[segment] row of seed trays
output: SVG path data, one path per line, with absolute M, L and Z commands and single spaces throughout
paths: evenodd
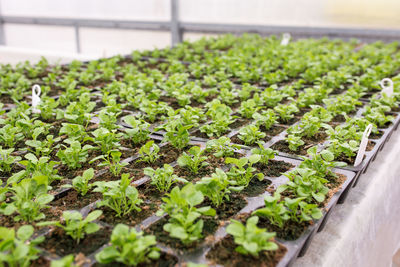
M 304 255 L 314 235 L 322 230 L 330 212 L 338 202 L 343 202 L 348 192 L 397 127 L 399 122 L 400 54 L 398 43 L 362 43 L 356 40 L 302 39 L 283 43 L 280 37 L 245 34 L 241 36 L 228 35 L 182 43 L 171 49 L 132 52 L 130 56 L 118 56 L 86 62 L 74 61 L 67 65 L 52 65 L 44 58 L 34 65 L 27 62 L 14 66 L 2 65 L 0 69 L 0 173 L 2 184 L 0 188 L 0 266 L 290 266 L 298 256 Z

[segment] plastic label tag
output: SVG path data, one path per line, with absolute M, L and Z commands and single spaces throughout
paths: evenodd
M 284 33 L 282 37 L 281 44 L 281 45 L 285 46 L 288 45 L 291 38 L 291 37 L 290 33 Z
M 392 96 L 393 94 L 394 89 L 393 88 L 393 81 L 389 78 L 386 78 L 382 79 L 380 83 L 379 83 L 382 88 L 381 94 L 385 93 L 388 96 Z
M 40 110 L 36 108 L 40 103 L 41 101 L 40 97 L 41 91 L 41 87 L 39 85 L 35 84 L 32 88 L 32 112 L 34 113 L 38 113 L 42 112 Z
M 363 160 L 366 149 L 368 142 L 368 138 L 372 130 L 372 124 L 369 124 L 366 128 L 363 134 L 362 140 L 361 140 L 359 148 L 356 159 L 354 165 L 354 166 L 358 166 L 362 161 Z

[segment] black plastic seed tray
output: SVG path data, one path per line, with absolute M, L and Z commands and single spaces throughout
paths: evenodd
M 347 177 L 339 190 L 333 195 L 323 210 L 323 217 L 309 226 L 299 238 L 293 241 L 277 239 L 277 242 L 285 246 L 288 250 L 277 266 L 290 266 L 294 261 L 296 257 L 303 256 L 306 252 L 314 235 L 318 232 L 322 230 L 331 211 L 334 207 L 340 197 L 346 189 L 353 181 L 355 174 L 345 170 L 337 169 L 334 171 Z M 225 223 L 217 229 L 212 242 L 203 242 L 192 251 L 189 252 L 170 248 L 160 242 L 158 245 L 162 252 L 176 258 L 179 265 L 183 266 L 185 262 L 206 263 L 207 261 L 206 255 L 218 241 L 222 240 L 226 235 L 225 228 L 227 224 Z M 247 204 L 233 218 L 241 215 L 245 215 L 264 205 L 264 196 L 269 195 L 269 190 L 265 190 L 264 192 L 256 196 L 246 197 Z M 147 229 L 163 218 L 153 214 L 134 226 L 139 230 Z M 278 177 L 266 177 L 265 182 L 269 183 L 268 188 L 272 189 L 289 181 L 286 176 L 282 175 Z M 302 161 L 291 158 L 276 156 L 275 161 L 282 161 L 293 165 L 292 168 L 300 164 Z M 95 265 L 95 254 L 108 245 L 106 244 L 97 249 L 96 251 L 87 257 L 90 261 L 83 265 L 88 267 Z M 87 215 L 91 211 L 96 208 L 96 201 L 79 210 L 83 215 Z M 134 181 L 135 186 L 139 188 L 149 182 L 149 178 L 144 176 L 143 178 Z M 67 195 L 67 193 L 73 189 L 68 188 L 54 194 L 56 199 L 61 199 Z M 47 259 L 55 259 L 59 256 L 49 252 L 45 252 L 43 256 Z M 250 151 L 246 149 L 238 151 L 244 156 L 249 155 Z M 138 158 L 137 155 L 124 160 L 126 162 L 131 162 Z M 101 226 L 111 229 L 111 225 L 104 222 L 100 221 Z M 49 235 L 49 229 L 41 229 L 41 235 Z M 101 170 L 96 173 L 96 178 L 102 175 L 107 171 Z M 197 144 L 204 148 L 205 143 L 193 141 L 192 144 Z M 170 165 L 175 166 L 177 162 L 174 162 Z M 160 146 L 166 145 L 168 143 L 162 143 Z

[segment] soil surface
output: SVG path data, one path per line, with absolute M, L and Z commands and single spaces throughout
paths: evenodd
M 82 253 L 87 256 L 95 251 L 103 245 L 109 241 L 110 236 L 112 229 L 107 227 L 103 227 L 98 231 L 92 234 L 86 236 L 81 240 L 79 244 L 69 236 L 60 228 L 54 228 L 46 237 L 46 242 L 41 243 L 39 246 L 45 249 L 51 253 L 55 254 L 62 257 L 69 254 L 73 254 Z
M 278 249 L 274 251 L 264 251 L 260 252 L 258 258 L 254 257 L 250 255 L 244 255 L 239 253 L 234 249 L 237 247 L 232 236 L 228 236 L 216 244 L 215 244 L 206 256 L 213 264 L 220 264 L 224 266 L 232 266 L 237 267 L 250 266 L 271 267 L 276 266 L 279 262 L 284 256 L 287 251 L 286 247 L 278 243 Z

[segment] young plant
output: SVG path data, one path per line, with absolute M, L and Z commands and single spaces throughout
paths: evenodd
M 45 208 L 50 208 L 46 205 L 54 199 L 54 195 L 47 194 L 48 184 L 47 177 L 42 175 L 31 178 L 24 179 L 17 183 L 18 182 L 13 183 L 9 190 L 13 195 L 11 198 L 12 202 L 4 202 L 0 204 L 0 212 L 7 216 L 17 213 L 18 215 L 14 216 L 14 221 L 20 221 L 31 222 L 45 218 L 45 214 L 40 211 Z
M 275 158 L 275 155 L 279 154 L 271 148 L 266 148 L 264 147 L 265 143 L 261 142 L 258 143 L 259 148 L 253 148 L 251 151 L 251 153 L 256 155 L 260 155 L 261 157 L 259 162 L 265 165 L 267 165 L 269 160 Z
M 111 131 L 105 128 L 99 128 L 92 132 L 92 135 L 95 137 L 92 139 L 95 144 L 99 146 L 102 153 L 105 154 L 110 151 L 114 150 L 118 150 L 121 145 L 119 141 L 121 137 L 122 139 L 123 133 L 119 133 L 118 134 L 116 130 L 111 130 Z
M 111 172 L 114 176 L 118 176 L 121 172 L 123 168 L 129 164 L 126 162 L 121 162 L 121 157 L 122 153 L 119 151 L 109 151 L 105 157 L 105 155 L 101 155 L 92 159 L 90 162 L 91 163 L 97 160 L 104 160 L 101 162 L 96 166 L 101 167 L 108 167 Z
M 185 125 L 183 124 L 178 120 L 168 123 L 165 127 L 166 132 L 164 136 L 164 142 L 170 142 L 172 146 L 173 146 L 178 149 L 182 149 L 186 147 L 190 140 L 189 129 L 192 128 L 192 125 Z
M 149 130 L 150 124 L 141 119 L 137 119 L 132 115 L 123 118 L 124 122 L 130 126 L 131 128 L 125 130 L 125 131 L 127 135 L 135 145 L 141 143 L 145 141 L 149 138 L 150 131 Z
M 233 236 L 235 242 L 238 246 L 235 250 L 240 253 L 246 255 L 251 255 L 257 258 L 260 252 L 265 251 L 269 251 L 278 250 L 278 245 L 272 240 L 276 233 L 270 233 L 266 231 L 266 229 L 256 227 L 259 220 L 258 216 L 251 216 L 247 221 L 245 226 L 240 222 L 236 220 L 231 220 L 231 222 L 226 229 L 227 233 Z
M 289 149 L 293 151 L 297 151 L 297 150 L 300 146 L 304 145 L 304 141 L 303 141 L 301 136 L 293 135 L 294 134 L 289 134 L 286 138 L 287 143 L 288 141 Z
M 226 158 L 225 163 L 233 165 L 227 173 L 228 177 L 232 178 L 238 186 L 242 186 L 247 187 L 253 177 L 256 176 L 261 182 L 264 178 L 264 175 L 261 173 L 253 174 L 257 170 L 252 165 L 260 161 L 261 157 L 260 155 L 252 155 L 246 158 L 245 157 L 239 159 L 233 158 L 229 158 L 231 157 Z
M 11 148 L 15 147 L 16 143 L 24 139 L 24 136 L 19 127 L 13 126 L 11 124 L 7 124 L 1 128 L 0 129 L 0 143 L 9 148 Z
M 111 245 L 106 247 L 95 256 L 97 261 L 102 264 L 108 264 L 115 262 L 130 266 L 136 266 L 140 264 L 147 263 L 149 264 L 152 260 L 158 259 L 160 255 L 159 250 L 156 246 L 156 238 L 152 235 L 143 235 L 143 232 L 137 232 L 135 228 L 130 228 L 126 225 L 122 224 L 117 224 L 112 232 L 110 241 Z
M 100 192 L 103 196 L 103 200 L 96 205 L 99 207 L 105 206 L 115 211 L 117 217 L 125 216 L 134 210 L 138 212 L 142 210 L 138 207 L 143 201 L 139 198 L 139 194 L 137 190 L 134 186 L 130 185 L 131 181 L 128 174 L 126 173 L 121 175 L 121 180 L 117 181 L 110 181 L 106 182 L 102 181 L 93 183 L 96 187 L 92 192 Z
M 292 104 L 279 104 L 278 106 L 274 107 L 274 109 L 278 114 L 282 122 L 286 123 L 291 119 L 293 118 L 295 113 L 299 112 L 299 110 L 295 103 L 290 103 Z
M 283 201 L 280 201 L 281 197 L 281 192 L 286 188 L 278 187 L 273 196 L 265 196 L 264 199 L 265 207 L 258 209 L 251 214 L 266 218 L 269 220 L 271 224 L 275 225 L 282 229 L 285 223 L 290 217 L 289 212 L 285 206 Z
M 34 247 L 43 242 L 45 238 L 44 236 L 40 236 L 36 238 L 32 239 L 31 238 L 34 232 L 34 228 L 30 225 L 24 225 L 19 227 L 17 231 L 13 228 L 0 227 L 0 266 L 4 266 L 15 267 L 19 266 L 22 267 L 26 267 L 31 266 L 31 262 L 39 258 L 40 250 Z
M 288 177 L 290 181 L 286 184 L 281 186 L 285 189 L 287 189 L 299 197 L 302 197 L 309 202 L 313 201 L 313 199 L 319 203 L 322 203 L 330 189 L 326 185 L 329 181 L 323 176 L 318 176 L 316 171 L 312 169 L 306 168 L 301 168 L 299 167 L 283 175 Z
M 137 161 L 139 162 L 143 161 L 149 163 L 153 163 L 161 156 L 157 153 L 159 153 L 160 149 L 158 145 L 153 142 L 155 141 L 152 140 L 150 141 L 149 141 L 139 149 L 139 153 L 140 157 Z
M 64 211 L 62 217 L 64 221 L 64 224 L 58 221 L 51 221 L 43 222 L 36 224 L 39 226 L 43 226 L 54 225 L 63 229 L 67 235 L 69 235 L 72 239 L 76 240 L 77 244 L 79 244 L 80 240 L 84 238 L 86 235 L 91 234 L 96 232 L 100 229 L 100 225 L 92 222 L 102 215 L 102 210 L 94 210 L 87 215 L 84 220 L 81 213 L 77 211 Z
M 58 142 L 62 139 L 58 137 L 54 139 L 53 135 L 47 135 L 45 139 L 41 141 L 36 139 L 32 140 L 28 140 L 24 143 L 28 146 L 31 147 L 30 151 L 34 152 L 36 156 L 47 156 L 52 152 L 54 143 Z
M 63 164 L 66 164 L 70 169 L 74 169 L 78 168 L 82 166 L 81 163 L 87 162 L 86 161 L 89 154 L 89 151 L 93 149 L 93 146 L 89 145 L 85 145 L 82 147 L 80 142 L 73 140 L 67 139 L 63 142 L 69 144 L 69 147 L 63 145 L 65 149 L 60 149 L 56 154 Z
M 209 151 L 214 152 L 213 155 L 218 158 L 225 157 L 233 156 L 235 152 L 236 151 L 240 149 L 240 146 L 235 144 L 231 143 L 231 139 L 228 137 L 222 136 L 221 138 L 208 140 L 206 144 L 206 150 Z
M 61 178 L 58 174 L 57 176 L 58 170 L 54 167 L 60 162 L 53 161 L 49 161 L 51 157 L 40 157 L 39 159 L 34 155 L 31 153 L 29 153 L 24 156 L 25 160 L 21 160 L 20 163 L 21 165 L 25 166 L 25 175 L 28 176 L 34 176 L 43 175 L 47 177 L 49 184 L 50 184 L 55 180 L 60 180 Z
M 243 102 L 242 102 L 238 112 L 242 115 L 242 117 L 250 119 L 260 108 L 261 107 L 258 107 L 256 103 L 253 99 L 250 99 Z
M 251 124 L 246 126 L 245 126 L 240 129 L 239 132 L 238 138 L 243 141 L 246 145 L 250 145 L 265 137 L 267 135 L 266 134 L 260 131 L 258 127 L 258 126 Z
M 175 175 L 172 173 L 174 172 L 173 167 L 168 164 L 164 164 L 163 168 L 159 168 L 155 170 L 152 168 L 148 167 L 144 169 L 144 174 L 150 177 L 152 186 L 153 185 L 155 185 L 160 192 L 167 192 L 174 183 L 178 182 L 187 183 L 187 181 L 186 180 Z
M 286 197 L 284 201 L 284 203 L 286 207 L 289 211 L 290 220 L 294 221 L 295 222 L 308 222 L 312 220 L 313 219 L 320 219 L 323 215 L 321 211 L 316 204 L 310 204 L 304 201 L 304 197 L 300 197 L 293 199 L 288 198 Z
M 263 127 L 267 130 L 271 128 L 273 124 L 274 124 L 277 122 L 277 118 L 278 118 L 276 114 L 273 109 L 267 109 L 269 110 L 264 110 L 260 113 L 256 112 L 253 114 L 252 113 L 252 117 L 255 121 L 255 124 L 260 127 L 261 126 L 265 126 Z
M 0 146 L 0 172 L 5 173 L 9 173 L 13 167 L 11 166 L 21 160 L 21 157 L 19 156 L 14 156 L 10 155 L 14 152 L 14 148 L 4 149 Z
M 307 150 L 308 157 L 302 157 L 303 161 L 298 167 L 304 167 L 312 169 L 317 172 L 316 174 L 321 177 L 328 176 L 334 177 L 338 176 L 332 171 L 333 168 L 346 166 L 347 163 L 334 161 L 335 155 L 330 151 L 326 149 L 318 153 L 317 150 L 317 146 L 313 146 Z
M 341 155 L 343 155 L 349 158 L 356 156 L 356 152 L 358 151 L 359 147 L 359 142 L 354 140 L 344 141 L 337 139 L 330 139 L 328 145 L 327 150 L 331 152 L 335 155 L 335 158 L 337 158 Z
M 204 152 L 199 146 L 193 146 L 189 149 L 188 153 L 184 152 L 178 159 L 177 161 L 179 165 L 179 166 L 188 168 L 193 174 L 197 174 L 200 168 L 207 166 L 209 164 L 208 163 L 204 161 L 207 160 L 207 156 L 202 156 Z
M 209 177 L 203 177 L 200 181 L 196 183 L 196 187 L 202 192 L 204 196 L 208 197 L 217 208 L 224 202 L 224 199 L 229 200 L 229 194 L 233 191 L 238 192 L 243 190 L 244 186 L 236 186 L 236 181 L 230 180 L 225 172 L 221 168 L 217 168 L 213 174 Z
M 84 127 L 82 125 L 69 123 L 62 123 L 62 127 L 60 128 L 59 135 L 67 135 L 68 139 L 73 140 L 80 141 L 78 142 L 83 142 L 87 135 L 87 134 Z
M 62 187 L 68 188 L 72 188 L 77 191 L 77 192 L 83 196 L 85 196 L 89 190 L 93 187 L 93 184 L 89 184 L 89 182 L 94 176 L 94 172 L 93 168 L 92 168 L 85 170 L 82 175 L 83 176 L 78 176 L 73 179 L 72 182 L 72 186 L 71 184 L 67 184 Z
M 98 116 L 100 121 L 99 126 L 107 129 L 111 131 L 117 129 L 118 129 L 117 119 L 120 114 L 122 113 L 120 110 L 117 112 L 110 111 L 110 106 L 107 106 L 107 107 L 103 109 L 100 111 Z
M 196 190 L 195 186 L 190 182 L 181 189 L 178 187 L 174 187 L 166 197 L 162 198 L 164 203 L 161 207 L 161 210 L 157 211 L 157 216 L 161 216 L 166 212 L 170 217 L 167 224 L 164 225 L 163 229 L 170 234 L 171 237 L 179 239 L 184 245 L 188 245 L 201 238 L 204 221 L 198 218 L 202 215 L 207 216 L 215 216 L 216 211 L 208 206 L 197 208 L 195 207 L 203 203 L 204 197 L 201 191 Z

